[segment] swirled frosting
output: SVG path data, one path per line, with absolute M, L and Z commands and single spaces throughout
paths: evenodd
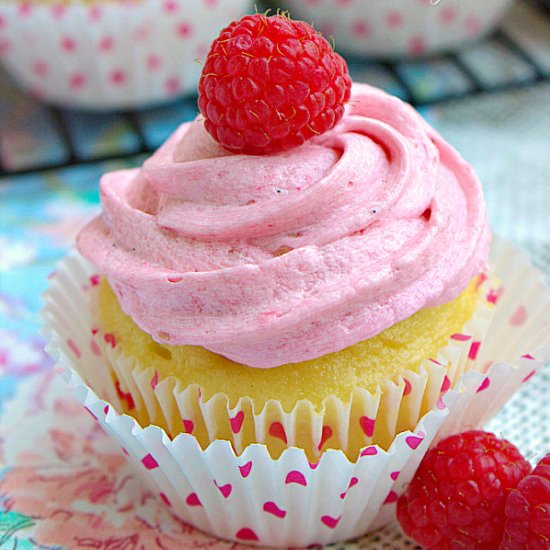
M 355 84 L 343 120 L 332 130 L 291 151 L 268 157 L 227 154 L 206 132 L 200 119 L 182 125 L 141 168 L 108 173 L 101 180 L 102 215 L 82 229 L 77 242 L 80 252 L 108 278 L 124 311 L 143 329 L 161 343 L 199 345 L 241 363 L 262 369 L 318 357 L 344 348 L 372 336 L 421 309 L 453 300 L 486 265 L 490 236 L 481 187 L 471 167 L 407 104 L 371 86 Z

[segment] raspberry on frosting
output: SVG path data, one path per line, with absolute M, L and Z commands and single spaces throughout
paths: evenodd
M 227 149 L 235 152 L 249 154 L 271 154 L 294 147 L 333 128 L 342 117 L 351 92 L 351 81 L 345 60 L 334 51 L 329 43 L 306 22 L 294 21 L 283 15 L 268 16 L 257 14 L 246 16 L 225 28 L 213 43 L 207 57 L 199 83 L 199 108 L 205 119 L 205 127 L 212 137 Z
M 504 527 L 504 509 L 507 496 L 529 472 L 531 468 L 515 446 L 505 440 L 496 438 L 493 434 L 480 431 L 471 431 L 446 438 L 427 453 L 407 491 L 398 502 L 397 517 L 405 533 L 428 550 L 451 550 L 459 548 L 471 550 L 498 549 L 502 536 Z

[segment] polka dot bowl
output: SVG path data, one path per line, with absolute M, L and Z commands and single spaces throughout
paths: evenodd
M 358 0 L 286 0 L 280 3 L 290 11 L 291 16 L 311 22 L 326 36 L 334 36 L 337 49 L 352 54 L 387 58 L 407 56 L 414 57 L 456 49 L 486 34 L 496 26 L 511 4 L 512 0 L 415 0 L 388 0 L 381 2 Z
M 250 0 L 118 0 L 107 2 L 81 0 L 69 3 L 60 1 L 42 2 L 9 1 L 0 5 L 0 61 L 23 89 L 40 99 L 54 104 L 96 110 L 108 110 L 137 108 L 162 103 L 181 95 L 195 92 L 201 69 L 198 59 L 203 58 L 220 29 L 252 8 Z

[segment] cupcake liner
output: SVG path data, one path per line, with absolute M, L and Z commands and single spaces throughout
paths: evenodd
M 472 360 L 471 343 L 468 361 L 476 362 L 419 421 L 414 430 L 397 433 L 387 451 L 376 445 L 365 445 L 356 461 L 350 461 L 341 450 L 325 450 L 317 463 L 311 463 L 304 450 L 294 447 L 284 450 L 277 459 L 271 457 L 265 445 L 253 443 L 236 452 L 230 441 L 218 439 L 203 449 L 195 436 L 185 433 L 171 439 L 163 428 L 153 424 L 143 429 L 134 418 L 116 413 L 122 402 L 132 400 L 131 393 L 113 383 L 114 378 L 103 376 L 106 353 L 90 335 L 95 329 L 84 296 L 98 281 L 88 263 L 72 253 L 60 266 L 45 297 L 44 321 L 49 350 L 65 372 L 64 376 L 77 397 L 120 445 L 138 474 L 177 516 L 201 529 L 223 538 L 259 545 L 282 546 L 304 546 L 346 540 L 381 526 L 394 518 L 395 502 L 409 481 L 430 444 L 442 437 L 481 425 L 492 417 L 511 395 L 550 358 L 550 291 L 541 284 L 540 275 L 521 254 L 505 242 L 496 239 L 491 253 L 494 270 L 502 280 L 504 293 L 490 295 L 490 301 L 498 301 L 496 313 L 478 357 Z M 171 421 L 179 416 L 179 409 L 168 398 L 162 417 Z M 173 396 L 171 385 L 166 381 L 155 384 L 155 392 Z M 144 396 L 143 408 L 139 413 L 145 416 L 150 396 Z
M 466 369 L 475 368 L 477 363 L 469 357 L 483 339 L 495 307 L 486 298 L 496 292 L 487 281 L 481 283 L 476 311 L 460 333 L 452 336 L 435 358 L 425 360 L 417 372 L 406 370 L 396 382 L 387 380 L 373 392 L 356 387 L 348 404 L 335 397 L 326 398 L 318 411 L 309 400 L 300 400 L 291 411 L 285 411 L 278 400 L 270 400 L 260 407 L 251 398 L 244 396 L 232 405 L 227 395 L 221 393 L 205 398 L 199 385 L 184 386 L 173 377 L 161 378 L 154 368 L 125 353 L 123 344 L 115 343 L 115 336 L 102 331 L 98 312 L 98 285 L 88 286 L 85 293 L 78 286 L 70 301 L 79 304 L 76 309 L 90 311 L 88 335 L 92 344 L 101 351 L 102 361 L 94 367 L 94 377 L 113 384 L 108 395 L 118 394 L 119 401 L 112 401 L 92 381 L 88 382 L 101 398 L 107 398 L 119 413 L 127 412 L 142 425 L 154 424 L 162 428 L 171 438 L 184 431 L 195 436 L 203 448 L 216 439 L 229 440 L 238 455 L 251 443 L 265 443 L 275 459 L 288 447 L 298 447 L 305 450 L 310 461 L 316 462 L 324 450 L 334 448 L 343 450 L 351 461 L 356 459 L 362 447 L 375 443 L 388 450 L 397 432 L 414 428 L 423 414 L 435 406 L 442 393 L 452 387 Z M 87 276 L 97 281 L 100 277 L 91 270 Z
M 319 0 L 314 3 L 301 0 L 285 0 L 279 3 L 289 10 L 292 17 L 303 19 L 314 24 L 325 36 L 334 36 L 337 48 L 349 53 L 382 57 L 415 56 L 455 49 L 487 33 L 497 25 L 513 0 L 495 0 L 491 2 L 479 2 L 479 0 L 426 0 L 414 2 L 407 0 L 387 0 L 383 2 L 366 2 L 362 0 Z
M 29 2 L 2 2 L 0 33 L 0 59 L 21 86 L 40 98 L 56 104 L 93 109 L 120 109 L 141 107 L 169 100 L 182 94 L 195 92 L 202 67 L 196 60 L 205 56 L 212 41 L 223 27 L 233 20 L 241 17 L 251 6 L 250 0 L 124 0 L 113 2 L 37 3 Z

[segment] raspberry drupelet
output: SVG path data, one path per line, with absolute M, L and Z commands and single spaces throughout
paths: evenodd
M 471 431 L 446 438 L 427 453 L 407 491 L 398 501 L 397 517 L 405 533 L 428 550 L 452 550 L 456 549 L 481 550 L 498 549 L 503 534 L 505 518 L 504 509 L 508 495 L 531 470 L 529 463 L 524 459 L 515 446 L 505 440 L 496 438 L 493 434 L 480 431 Z
M 345 60 L 334 51 L 329 43 L 307 23 L 291 20 L 283 15 L 268 16 L 257 14 L 244 17 L 225 28 L 213 43 L 206 59 L 199 83 L 199 108 L 205 119 L 205 127 L 212 137 L 228 150 L 238 153 L 253 154 L 273 154 L 299 145 L 311 138 L 333 128 L 343 116 L 344 106 L 351 94 L 351 81 Z
M 500 550 L 550 550 L 550 452 L 540 461 L 532 472 L 519 482 L 517 487 L 512 491 L 507 500 L 505 509 L 506 521 L 503 538 L 501 543 Z

